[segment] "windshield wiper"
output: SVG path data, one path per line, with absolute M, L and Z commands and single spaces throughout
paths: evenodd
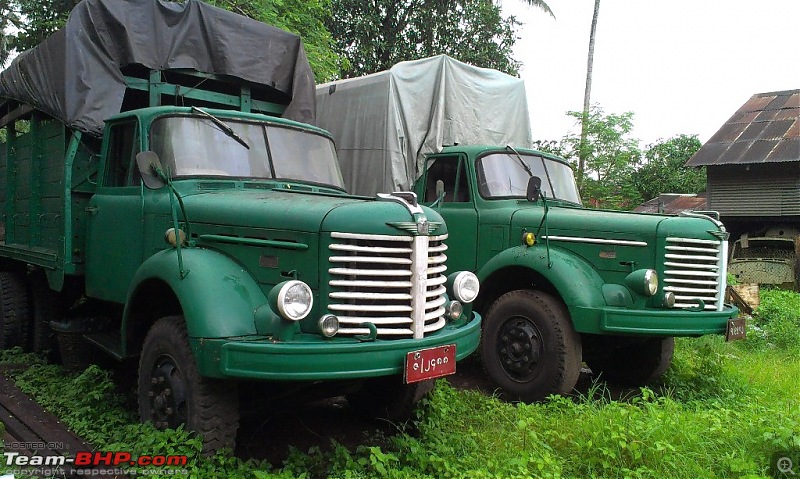
M 197 107 L 193 106 L 190 108 L 194 111 L 199 113 L 208 118 L 223 131 L 223 132 L 249 150 L 250 148 L 249 144 L 240 136 L 226 123 L 220 119 L 213 115 Z
M 521 156 L 517 151 L 515 148 L 510 145 L 506 145 L 506 149 L 509 149 L 515 153 L 516 157 L 520 164 L 529 175 L 529 177 L 534 177 L 533 173 L 531 169 L 524 161 L 521 157 Z

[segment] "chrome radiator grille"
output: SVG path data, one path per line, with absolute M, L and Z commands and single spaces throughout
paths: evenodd
M 664 291 L 672 291 L 676 296 L 675 308 L 697 308 L 701 299 L 706 310 L 721 310 L 724 300 L 725 276 L 725 263 L 727 242 L 719 240 L 708 240 L 668 237 L 666 243 L 664 282 Z
M 379 338 L 422 338 L 425 334 L 441 329 L 445 324 L 445 251 L 447 247 L 443 242 L 448 235 L 430 237 L 359 234 L 332 232 L 330 250 L 330 312 L 338 316 L 340 325 L 338 336 L 369 334 L 369 329 L 363 323 L 371 323 L 376 327 Z

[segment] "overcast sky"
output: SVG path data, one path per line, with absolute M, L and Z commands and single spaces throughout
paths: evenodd
M 633 137 L 642 140 L 642 146 L 683 133 L 697 134 L 704 143 L 752 94 L 800 88 L 800 0 L 673 0 L 669 1 L 601 0 L 597 29 L 591 102 L 599 104 L 607 113 L 635 112 Z M 515 58 L 524 63 L 520 73 L 526 84 L 534 139 L 560 140 L 575 124 L 564 112 L 582 110 L 589 36 L 594 0 L 546 0 L 556 15 L 556 19 L 520 0 L 502 0 L 504 15 L 514 14 L 523 24 L 515 48 Z

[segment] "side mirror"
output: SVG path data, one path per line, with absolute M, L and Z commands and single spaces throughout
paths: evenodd
M 527 201 L 532 202 L 537 202 L 541 194 L 541 178 L 537 176 L 533 176 L 529 178 L 527 186 L 526 193 L 526 197 Z
M 435 186 L 435 190 L 436 196 L 439 201 L 444 197 L 445 193 L 444 183 L 443 180 L 437 180 Z
M 152 151 L 144 151 L 136 154 L 136 163 L 143 182 L 148 189 L 159 189 L 165 186 L 166 182 L 164 177 L 163 168 L 158 155 Z

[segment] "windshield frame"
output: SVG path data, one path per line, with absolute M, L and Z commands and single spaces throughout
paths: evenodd
M 296 125 L 274 122 L 267 118 L 232 117 L 225 114 L 230 112 L 216 110 L 210 110 L 214 116 L 232 128 L 237 134 L 242 135 L 242 130 L 235 127 L 242 124 L 256 127 L 260 130 L 259 139 L 262 143 L 247 148 L 226 133 L 210 119 L 200 114 L 189 112 L 174 112 L 153 117 L 148 125 L 147 148 L 158 153 L 165 167 L 171 166 L 171 175 L 176 179 L 195 179 L 199 178 L 253 181 L 293 182 L 325 187 L 346 192 L 344 183 L 333 140 L 330 136 L 316 130 Z M 264 166 L 267 171 L 264 176 L 229 173 L 218 170 L 221 174 L 196 173 L 182 174 L 175 172 L 175 157 L 171 158 L 155 148 L 154 133 L 160 122 L 173 120 L 177 118 L 186 119 L 202 123 L 224 135 L 235 144 L 235 148 L 251 153 L 266 153 Z M 274 151 L 269 139 L 270 133 L 276 131 L 298 133 L 319 137 L 330 146 L 330 162 L 322 167 L 329 175 L 335 173 L 330 181 L 316 181 L 312 179 L 289 176 L 278 176 L 287 169 L 283 166 L 276 171 L 275 158 L 278 152 Z M 248 145 L 253 138 L 245 135 Z M 304 162 L 305 168 L 311 166 L 312 162 Z
M 527 177 L 539 176 L 542 181 L 542 194 L 547 200 L 565 202 L 579 206 L 583 206 L 572 167 L 564 160 L 538 151 L 514 149 L 487 151 L 476 158 L 474 163 L 476 183 L 476 188 L 481 198 L 488 201 L 513 199 L 514 200 L 526 199 L 527 178 L 524 185 L 509 185 L 520 192 L 516 194 L 498 195 L 491 194 L 486 188 L 487 183 L 486 170 L 483 163 L 488 158 L 500 156 L 508 158 L 508 162 L 517 166 L 524 175 L 530 175 L 520 164 L 520 159 L 531 169 L 532 175 Z M 558 189 L 565 187 L 573 191 L 557 196 L 552 194 L 553 183 L 562 184 Z M 564 185 L 563 181 L 569 181 L 569 185 Z M 562 173 L 569 172 L 568 178 Z M 531 160 L 526 162 L 526 158 Z

